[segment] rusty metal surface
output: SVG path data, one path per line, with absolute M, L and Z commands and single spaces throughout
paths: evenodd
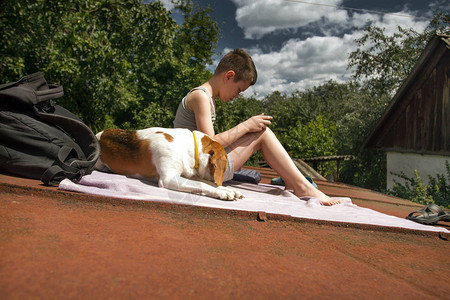
M 267 299 L 280 298 L 325 299 L 448 299 L 450 270 L 448 237 L 403 230 L 393 231 L 388 229 L 365 227 L 360 228 L 326 222 L 314 222 L 287 217 L 176 205 L 112 199 L 59 191 L 55 188 L 41 186 L 38 181 L 0 175 L 0 299 L 81 299 L 216 298 L 223 299 L 238 298 Z M 397 204 L 395 199 L 378 197 L 368 191 L 355 188 L 351 191 L 366 204 L 376 203 L 386 211 Z M 324 188 L 338 193 L 344 187 L 329 183 L 323 183 Z M 396 206 L 407 207 L 408 203 L 401 200 Z

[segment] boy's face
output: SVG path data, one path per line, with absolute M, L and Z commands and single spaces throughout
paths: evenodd
M 220 99 L 225 102 L 230 101 L 238 97 L 240 93 L 245 91 L 250 85 L 250 82 L 246 81 L 237 81 L 237 83 L 234 79 L 234 71 L 232 75 L 233 76 L 227 76 L 225 79 L 225 83 L 224 88 L 221 94 L 220 95 Z

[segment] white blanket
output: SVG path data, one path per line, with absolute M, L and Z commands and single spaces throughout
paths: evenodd
M 382 226 L 396 227 L 417 230 L 441 232 L 450 232 L 445 228 L 423 225 L 401 218 L 385 214 L 366 208 L 359 207 L 351 202 L 350 198 L 341 198 L 342 203 L 331 207 L 321 205 L 318 199 L 312 198 L 300 200 L 290 192 L 281 187 L 261 184 L 258 185 L 238 182 L 231 182 L 226 185 L 239 190 L 244 194 L 245 198 L 237 201 L 223 201 L 209 197 L 186 193 L 160 188 L 155 183 L 119 175 L 95 171 L 90 175 L 84 176 L 77 184 L 65 178 L 59 185 L 60 190 L 79 192 L 90 194 L 138 200 L 166 202 L 176 204 L 192 205 L 225 209 L 271 213 L 303 218 L 351 223 L 368 224 Z

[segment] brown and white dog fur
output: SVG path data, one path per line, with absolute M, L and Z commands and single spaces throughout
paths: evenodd
M 198 157 L 198 168 L 195 168 L 195 146 L 193 133 L 187 129 L 148 128 L 135 131 L 130 131 L 119 129 L 109 129 L 96 134 L 100 144 L 101 154 L 95 168 L 101 171 L 108 171 L 137 178 L 156 179 L 160 187 L 180 191 L 204 195 L 225 200 L 235 200 L 244 197 L 241 193 L 230 188 L 222 186 L 224 173 L 227 165 L 227 154 L 221 144 L 199 131 L 194 132 L 197 141 Z

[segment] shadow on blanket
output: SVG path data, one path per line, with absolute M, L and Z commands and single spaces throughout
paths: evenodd
M 254 184 L 244 183 L 236 181 L 230 181 L 226 183 L 225 182 L 224 186 L 228 186 L 233 188 L 237 188 L 241 190 L 247 191 L 251 191 L 257 193 L 262 193 L 266 195 L 281 196 L 290 196 L 290 192 L 278 187 L 261 184 Z

